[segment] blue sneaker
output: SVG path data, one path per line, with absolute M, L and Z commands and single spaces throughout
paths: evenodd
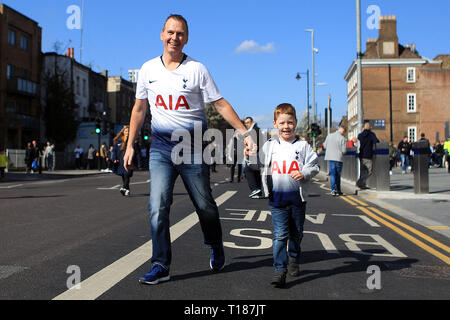
M 211 270 L 215 272 L 219 271 L 223 269 L 225 265 L 225 256 L 224 252 L 223 245 L 221 245 L 217 247 L 211 247 L 211 251 L 210 266 Z
M 170 278 L 169 271 L 160 265 L 156 264 L 152 267 L 151 271 L 139 278 L 139 282 L 143 284 L 157 284 L 160 282 L 168 281 Z

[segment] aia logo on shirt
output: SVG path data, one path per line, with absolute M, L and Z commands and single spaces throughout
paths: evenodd
M 280 164 L 276 161 L 274 161 L 272 165 L 272 171 L 271 169 L 272 174 L 276 173 L 281 174 L 291 174 L 291 172 L 296 171 L 300 171 L 298 164 L 296 161 L 292 161 L 287 171 L 287 164 L 286 160 L 283 160 L 280 167 Z
M 156 97 L 156 101 L 155 105 L 156 107 L 160 106 L 164 108 L 166 110 L 177 110 L 180 108 L 184 108 L 189 111 L 190 107 L 185 97 L 182 95 L 179 96 L 174 107 L 173 106 L 173 96 L 171 95 L 168 96 L 168 105 L 164 100 L 161 94 Z

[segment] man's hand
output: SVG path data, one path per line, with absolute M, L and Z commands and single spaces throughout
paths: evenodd
M 297 181 L 300 181 L 304 179 L 304 174 L 302 172 L 298 171 L 293 171 L 290 176 L 292 176 L 290 177 Z
M 245 155 L 248 156 L 256 154 L 258 146 L 257 148 L 257 146 L 254 142 L 251 136 L 247 136 L 244 140 L 245 146 Z
M 133 161 L 134 152 L 134 148 L 132 147 L 127 147 L 123 160 L 123 165 L 126 171 L 135 169 L 134 168 Z

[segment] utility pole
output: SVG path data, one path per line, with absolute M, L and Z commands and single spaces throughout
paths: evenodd
M 363 111 L 362 102 L 363 104 L 362 95 L 362 64 L 361 57 L 362 59 L 361 44 L 361 11 L 360 0 L 356 0 L 356 13 L 357 35 L 357 102 L 358 106 L 357 123 L 357 129 L 359 134 L 362 130 L 363 122 Z
M 327 117 L 327 135 L 330 135 L 331 119 L 331 94 L 328 94 L 328 100 Z
M 83 26 L 84 8 L 84 0 L 82 0 L 81 20 L 80 38 L 80 63 L 82 63 L 82 50 L 83 48 L 82 44 L 83 38 Z

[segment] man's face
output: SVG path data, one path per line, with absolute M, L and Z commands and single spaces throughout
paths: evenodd
M 166 23 L 161 33 L 161 39 L 163 43 L 165 52 L 172 54 L 181 54 L 183 48 L 188 41 L 188 37 L 186 33 L 186 29 L 184 23 L 180 21 L 170 18 Z
M 248 119 L 245 119 L 244 123 L 247 129 L 250 129 L 251 125 L 252 127 L 253 121 L 251 119 L 247 118 Z

